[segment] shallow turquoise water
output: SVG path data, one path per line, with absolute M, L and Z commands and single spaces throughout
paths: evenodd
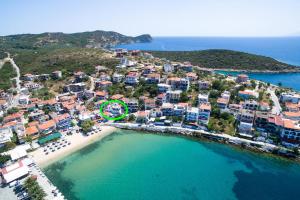
M 68 199 L 125 199 L 134 200 L 141 199 L 146 200 L 175 199 L 201 199 L 205 200 L 212 199 L 228 200 L 241 199 L 270 199 L 274 200 L 295 199 L 299 198 L 300 165 L 294 163 L 239 150 L 225 145 L 209 142 L 201 142 L 182 137 L 142 134 L 137 132 L 121 130 L 101 141 L 95 143 L 56 163 L 44 169 L 46 174 Z

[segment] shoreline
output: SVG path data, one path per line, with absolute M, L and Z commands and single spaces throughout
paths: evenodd
M 281 74 L 296 73 L 300 73 L 300 66 L 299 69 L 291 70 L 274 71 L 268 70 L 254 70 L 238 69 L 221 68 L 209 68 L 197 67 L 197 69 L 207 71 L 214 71 L 212 72 L 220 71 L 233 72 L 248 73 L 252 73 L 269 74 Z
M 80 133 L 77 133 L 73 135 L 67 136 L 64 138 L 67 139 L 70 143 L 71 141 L 71 145 L 67 146 L 55 151 L 56 152 L 52 152 L 47 155 L 43 152 L 43 147 L 41 147 L 34 151 L 29 153 L 30 156 L 36 164 L 42 168 L 44 168 L 52 164 L 73 153 L 97 141 L 99 141 L 111 134 L 117 130 L 115 127 L 109 126 L 101 126 L 101 131 L 99 131 L 94 134 L 89 136 L 85 136 Z
M 224 134 L 216 134 L 212 133 L 202 130 L 197 130 L 178 127 L 156 126 L 152 127 L 144 125 L 140 126 L 136 124 L 124 123 L 112 123 L 107 125 L 115 127 L 120 129 L 140 131 L 144 132 L 148 132 L 156 134 L 163 134 L 167 133 L 172 134 L 186 136 L 196 139 L 202 139 L 216 142 L 224 144 L 257 153 L 274 156 L 278 158 L 282 158 L 300 163 L 300 157 L 290 152 L 286 149 L 282 147 L 278 147 L 277 145 L 267 143 L 258 141 L 254 141 Z

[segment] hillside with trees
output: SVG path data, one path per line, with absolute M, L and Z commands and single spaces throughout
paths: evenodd
M 201 51 L 151 51 L 154 57 L 165 58 L 171 61 L 181 62 L 188 61 L 195 65 L 205 68 L 221 69 L 234 70 L 261 71 L 282 71 L 280 72 L 289 71 L 300 71 L 299 67 L 280 62 L 272 58 L 264 56 L 256 55 L 248 53 L 241 52 L 228 50 L 205 50 Z

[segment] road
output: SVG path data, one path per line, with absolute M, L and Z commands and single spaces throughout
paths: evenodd
M 1 60 L 0 61 L 0 70 L 3 67 L 6 62 L 10 62 L 12 66 L 15 70 L 17 74 L 18 75 L 14 78 L 16 81 L 17 92 L 20 93 L 21 89 L 20 80 L 20 70 L 19 68 L 14 61 L 13 58 L 11 58 L 9 53 L 7 53 L 7 58 L 5 58 Z
M 276 114 L 277 115 L 281 113 L 282 109 L 280 105 L 279 100 L 275 93 L 275 91 L 269 88 L 268 87 L 267 91 L 271 96 L 271 98 L 274 103 L 274 105 L 272 109 L 272 114 Z

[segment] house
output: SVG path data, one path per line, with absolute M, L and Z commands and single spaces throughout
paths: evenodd
M 30 74 L 26 74 L 22 76 L 22 80 L 27 81 L 33 81 L 38 78 L 36 77 L 38 76 Z
M 156 100 L 156 104 L 158 105 L 162 105 L 162 104 L 167 102 L 167 100 L 166 93 L 162 93 L 158 95 L 157 95 L 155 99 Z
M 9 127 L 0 127 L 0 147 L 4 144 L 11 141 L 12 136 L 13 138 L 13 133 L 11 128 Z
M 171 88 L 174 90 L 179 90 L 186 91 L 188 90 L 190 85 L 190 81 L 188 79 L 184 78 L 172 77 L 173 78 L 168 78 L 167 80 L 167 84 L 171 85 Z
M 75 92 L 73 93 L 79 92 L 83 92 L 85 90 L 86 86 L 86 84 L 84 83 L 79 82 L 79 83 L 70 84 L 64 87 L 64 91 L 67 92 Z
M 200 90 L 204 89 L 205 90 L 209 89 L 211 87 L 211 83 L 208 81 L 198 81 L 199 89 Z
M 167 91 L 166 94 L 166 98 L 168 102 L 173 103 L 178 103 L 180 100 L 181 95 L 182 91 L 180 90 L 175 90 L 173 91 Z
M 126 84 L 131 85 L 135 85 L 139 82 L 138 78 L 139 80 L 139 76 L 137 72 L 130 72 L 126 75 L 125 82 Z
M 55 71 L 51 73 L 52 78 L 54 79 L 58 79 L 62 78 L 62 72 L 60 71 Z
M 295 93 L 282 93 L 280 96 L 280 101 L 283 103 L 287 102 L 291 102 L 297 104 L 298 104 L 300 99 L 300 95 Z
M 246 100 L 246 101 L 242 103 L 242 105 L 243 109 L 250 110 L 257 110 L 259 107 L 259 105 L 257 101 L 253 100 Z
M 155 72 L 156 71 L 154 66 L 150 65 L 148 65 L 144 67 L 143 70 L 142 74 L 145 75 L 151 74 Z
M 208 103 L 209 101 L 209 95 L 207 94 L 198 94 L 198 105 L 200 105 L 204 103 Z
M 25 129 L 25 136 L 29 136 L 33 139 L 35 139 L 39 137 L 39 131 L 37 127 L 38 126 L 32 125 L 34 126 L 30 126 Z
M 152 74 L 148 74 L 146 80 L 147 83 L 152 84 L 158 84 L 160 81 L 160 74 L 156 73 L 150 73 Z
M 29 103 L 29 96 L 25 95 L 20 95 L 19 98 L 19 104 L 25 105 Z
M 184 62 L 183 65 L 180 66 L 180 69 L 187 72 L 192 72 L 193 70 L 193 65 L 189 62 Z
M 198 123 L 196 122 L 198 122 L 199 114 L 199 109 L 196 107 L 189 107 L 186 112 L 185 120 L 188 122 Z
M 43 110 L 34 110 L 36 111 L 30 112 L 28 116 L 29 120 L 34 121 L 43 121 L 43 119 L 42 119 L 45 114 Z
M 114 83 L 118 83 L 122 82 L 122 81 L 124 77 L 122 74 L 114 73 L 112 79 L 112 80 Z
M 231 95 L 229 91 L 225 91 L 221 94 L 221 98 L 225 99 L 230 100 L 230 97 Z
M 163 116 L 173 116 L 174 109 L 174 105 L 170 103 L 163 103 L 160 110 L 161 110 Z
M 208 124 L 210 116 L 211 110 L 211 104 L 209 103 L 202 103 L 199 107 L 199 109 L 198 120 L 201 125 L 201 123 L 204 124 Z
M 239 91 L 238 96 L 243 99 L 258 98 L 259 94 L 257 92 L 250 90 L 246 90 L 242 91 Z
M 188 107 L 188 103 L 177 103 L 179 104 L 174 104 L 173 116 L 181 117 L 185 114 Z
M 254 111 L 242 109 L 239 114 L 238 117 L 238 119 L 240 122 L 253 123 L 255 115 L 255 112 Z
M 95 92 L 90 90 L 84 90 L 86 91 L 76 93 L 76 95 L 77 99 L 82 100 L 88 100 L 94 97 L 95 96 Z
M 269 111 L 271 109 L 268 102 L 261 101 L 260 103 L 259 101 L 259 110 L 264 111 Z
M 139 110 L 139 106 L 138 101 L 137 99 L 129 99 L 127 103 L 126 101 L 127 104 L 129 113 L 134 113 L 138 111 Z
M 50 79 L 50 74 L 40 74 L 39 76 L 38 74 L 38 79 L 41 81 L 45 81 Z
M 5 123 L 13 121 L 22 122 L 23 117 L 23 113 L 19 112 L 18 113 L 14 113 L 6 116 L 5 118 L 4 116 L 3 123 Z
M 248 135 L 252 133 L 253 127 L 253 123 L 241 122 L 240 123 L 238 127 L 238 130 L 240 134 L 248 134 Z
M 158 92 L 160 93 L 164 93 L 171 90 L 171 86 L 167 84 L 162 83 L 158 83 L 160 84 L 157 84 L 158 88 Z
M 299 122 L 300 118 L 300 111 L 294 112 L 290 112 L 286 111 L 282 113 L 285 118 L 287 119 L 294 120 L 298 120 Z
M 84 81 L 84 80 L 87 76 L 84 72 L 80 71 L 74 73 L 75 81 L 76 83 L 80 83 L 80 82 Z
M 244 74 L 239 74 L 236 79 L 236 82 L 239 83 L 243 83 L 248 81 L 249 79 L 248 75 Z
M 131 56 L 139 56 L 141 53 L 141 51 L 139 50 L 131 50 L 130 52 Z
M 120 58 L 127 55 L 128 53 L 129 52 L 125 49 L 116 49 L 114 53 L 115 53 L 115 56 Z
M 150 110 L 156 107 L 156 104 L 155 99 L 153 99 L 147 98 L 149 99 L 145 99 L 144 102 L 145 110 Z
M 226 109 L 229 102 L 229 99 L 223 98 L 221 97 L 217 99 L 217 104 L 220 109 Z
M 186 78 L 190 81 L 196 81 L 198 78 L 197 74 L 192 72 L 188 72 L 190 73 L 186 73 Z
M 111 95 L 110 99 L 115 100 L 120 100 L 125 97 L 123 96 L 125 95 L 117 94 L 116 94 L 112 96 Z
M 29 169 L 26 164 L 25 164 L 23 160 L 21 160 L 15 163 L 5 167 L 0 170 L 1 176 L 2 184 L 8 184 L 14 181 L 22 178 L 27 176 L 29 173 Z
M 285 103 L 285 109 L 290 112 L 296 112 L 300 111 L 300 103 L 296 104 L 298 103 L 286 102 Z
M 112 86 L 112 82 L 110 81 L 96 81 L 95 84 L 96 84 L 96 88 L 100 88 L 101 89 L 106 90 L 110 87 Z
M 298 121 L 288 119 L 284 119 L 283 122 L 283 127 L 280 134 L 281 138 L 284 142 L 295 144 L 300 144 L 300 125 Z
M 53 118 L 53 120 L 54 120 L 56 124 L 56 128 L 59 129 L 69 129 L 67 128 L 71 127 L 71 123 L 72 119 L 70 115 L 67 113 L 63 113 L 65 114 L 59 115 Z
M 48 134 L 52 132 L 54 129 L 55 131 L 56 125 L 56 124 L 54 120 L 51 120 L 44 122 L 41 124 L 40 124 L 37 126 L 40 133 L 44 134 Z
M 172 73 L 174 70 L 174 66 L 173 65 L 169 63 L 165 63 L 163 66 L 164 72 L 168 73 Z
M 103 100 L 107 99 L 108 97 L 108 93 L 105 91 L 97 91 L 95 94 L 95 99 L 96 101 Z
M 147 111 L 138 111 L 136 121 L 138 123 L 147 123 L 149 120 L 150 112 L 149 110 Z
M 0 110 L 6 110 L 7 109 L 9 105 L 8 101 L 7 101 L 4 99 L 0 99 Z
M 102 72 L 99 76 L 98 80 L 101 81 L 111 81 L 111 77 L 107 74 Z

